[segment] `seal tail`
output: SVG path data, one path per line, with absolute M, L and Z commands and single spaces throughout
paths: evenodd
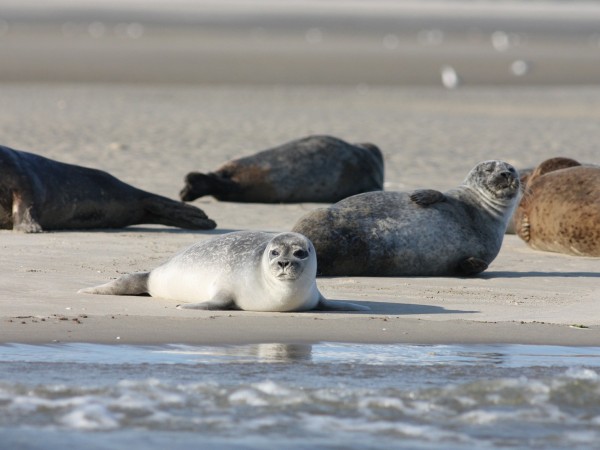
M 147 217 L 145 218 L 147 222 L 171 226 L 175 226 L 180 228 L 197 230 L 212 229 L 216 228 L 216 223 L 212 220 L 200 209 L 194 206 L 179 202 L 164 197 L 156 196 L 146 198 L 144 207 Z
M 211 195 L 217 196 L 221 194 L 226 194 L 237 190 L 238 186 L 235 182 L 214 173 L 205 174 L 197 172 L 189 172 L 185 178 L 185 184 L 179 195 L 182 201 L 192 201 L 202 196 Z
M 148 286 L 149 272 L 138 272 L 140 273 L 127 274 L 104 284 L 93 287 L 80 289 L 78 293 L 109 295 L 139 295 L 148 293 Z

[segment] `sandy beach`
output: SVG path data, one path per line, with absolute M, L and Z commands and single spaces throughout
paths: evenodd
M 188 170 L 211 171 L 229 158 L 245 155 L 311 134 L 329 134 L 351 142 L 371 141 L 383 149 L 386 165 L 386 190 L 407 190 L 423 187 L 444 190 L 458 185 L 474 165 L 485 159 L 502 159 L 520 168 L 532 167 L 547 158 L 560 155 L 599 164 L 600 79 L 599 48 L 588 45 L 591 33 L 585 34 L 585 47 L 567 25 L 561 37 L 565 52 L 543 53 L 543 40 L 500 54 L 485 41 L 470 41 L 483 52 L 452 41 L 464 57 L 464 87 L 444 90 L 439 75 L 448 52 L 426 50 L 423 65 L 413 65 L 423 83 L 411 83 L 407 73 L 393 80 L 394 66 L 376 65 L 390 56 L 357 44 L 358 54 L 347 57 L 348 40 L 331 41 L 320 54 L 298 47 L 289 67 L 282 63 L 286 56 L 269 47 L 256 72 L 246 67 L 238 73 L 230 63 L 237 53 L 253 55 L 233 42 L 222 66 L 216 54 L 201 47 L 187 48 L 197 59 L 179 53 L 157 66 L 153 58 L 119 66 L 143 47 L 147 53 L 169 54 L 187 35 L 170 36 L 165 47 L 155 46 L 155 37 L 135 40 L 112 60 L 103 40 L 64 45 L 49 45 L 52 64 L 22 50 L 35 47 L 33 38 L 54 29 L 46 23 L 29 34 L 26 17 L 13 14 L 0 37 L 0 55 L 6 56 L 0 71 L 0 133 L 3 145 L 67 162 L 102 169 L 139 188 L 176 199 Z M 216 231 L 194 232 L 158 226 L 137 226 L 126 229 L 26 234 L 0 230 L 0 342 L 184 343 L 201 344 L 327 341 L 381 343 L 515 343 L 575 345 L 600 345 L 600 260 L 534 251 L 513 234 L 506 237 L 500 254 L 483 275 L 473 278 L 319 278 L 317 284 L 327 298 L 353 301 L 371 307 L 370 313 L 256 313 L 233 311 L 210 312 L 177 310 L 174 302 L 148 297 L 97 296 L 77 294 L 77 290 L 135 271 L 150 270 L 185 246 L 221 233 L 242 229 L 289 230 L 298 218 L 320 204 L 273 205 L 224 203 L 208 197 L 193 202 L 218 223 Z M 535 58 L 534 68 L 557 66 L 561 69 L 533 71 L 530 79 L 509 74 L 510 61 Z M 322 68 L 330 52 L 345 56 L 363 70 L 349 71 L 343 62 Z M 65 64 L 69 46 L 79 46 L 81 61 Z M 83 69 L 91 58 L 100 63 L 107 73 Z M 479 22 L 486 36 L 496 27 L 482 18 Z M 274 70 L 281 63 L 300 79 Z M 203 63 L 182 67 L 178 59 Z M 300 60 L 306 73 L 293 70 Z M 195 70 L 207 64 L 213 72 Z M 499 66 L 481 64 L 487 58 Z M 572 44 L 580 53 L 568 51 Z

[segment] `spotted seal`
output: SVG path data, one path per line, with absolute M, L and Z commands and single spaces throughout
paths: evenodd
M 369 310 L 365 306 L 344 302 L 326 300 L 318 290 L 315 278 L 317 261 L 313 245 L 305 236 L 295 233 L 272 233 L 253 231 L 241 231 L 227 234 L 197 243 L 179 253 L 162 265 L 149 272 L 129 274 L 99 286 L 80 290 L 81 293 L 118 295 L 136 295 L 148 293 L 152 296 L 184 302 L 180 308 L 213 310 L 228 309 L 240 309 L 250 311 L 268 311 L 281 312 L 317 309 L 326 310 Z
M 306 235 L 314 243 L 318 257 L 318 274 L 335 276 L 469 276 L 484 271 L 499 252 L 507 224 L 519 195 L 519 178 L 515 169 L 509 164 L 499 161 L 485 161 L 474 167 L 461 185 L 444 193 L 428 189 L 406 192 L 370 192 L 350 197 L 327 208 L 318 209 L 308 213 L 297 222 L 292 231 Z
M 384 163 L 381 151 L 374 144 L 359 144 L 353 145 L 331 136 L 309 136 L 248 156 L 226 162 L 216 170 L 208 173 L 190 172 L 185 178 L 185 185 L 180 194 L 180 198 L 185 201 L 191 201 L 202 196 L 211 195 L 222 201 L 272 203 L 323 202 L 331 203 L 355 194 L 383 189 L 384 171 Z
M 515 212 L 515 226 L 517 234 L 532 248 L 539 250 L 563 253 L 580 256 L 600 256 L 600 166 L 584 165 L 570 158 L 556 157 L 547 160 L 538 165 L 529 178 L 524 190 L 524 195 Z
M 26 232 L 39 232 L 46 230 L 102 228 L 119 228 L 135 224 L 159 224 L 190 229 L 213 229 L 217 224 L 198 208 L 132 187 L 103 171 L 60 162 L 31 153 L 0 146 L 0 229 L 10 229 Z

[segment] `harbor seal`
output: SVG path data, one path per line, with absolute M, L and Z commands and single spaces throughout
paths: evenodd
M 248 156 L 226 162 L 215 171 L 205 174 L 193 172 L 187 174 L 184 187 L 179 194 L 182 201 L 190 201 L 206 195 L 211 195 L 221 201 L 272 203 L 323 202 L 331 203 L 355 194 L 383 189 L 384 171 L 384 163 L 381 151 L 374 144 L 360 144 L 352 145 L 331 136 L 309 136 Z
M 411 192 L 370 192 L 350 197 L 329 207 L 315 210 L 305 215 L 293 226 L 293 231 L 306 235 L 313 243 L 318 253 L 318 275 L 342 276 L 470 276 L 484 271 L 499 252 L 507 224 L 519 196 L 519 178 L 515 169 L 509 164 L 499 161 L 485 161 L 474 167 L 460 186 L 444 193 L 427 189 Z
M 316 258 L 314 246 L 306 237 L 296 233 L 272 233 L 252 231 L 241 231 L 227 234 L 197 243 L 179 253 L 164 264 L 149 272 L 129 274 L 99 286 L 80 290 L 81 293 L 119 295 L 138 295 L 147 293 L 154 297 L 192 303 L 181 304 L 181 308 L 210 310 L 233 309 L 282 312 L 317 309 L 326 310 L 346 310 L 361 311 L 369 308 L 351 303 L 325 300 L 316 286 Z
M 10 229 L 26 232 L 40 232 L 46 230 L 103 228 L 119 228 L 135 224 L 159 224 L 190 229 L 213 229 L 216 225 L 203 211 L 195 207 L 135 188 L 100 170 L 63 163 L 34 154 L 0 146 L 0 229 Z
M 556 157 L 542 162 L 533 172 L 527 182 L 524 195 L 515 212 L 516 233 L 532 248 L 545 251 L 564 253 L 579 256 L 600 256 L 600 166 L 584 165 L 570 158 Z

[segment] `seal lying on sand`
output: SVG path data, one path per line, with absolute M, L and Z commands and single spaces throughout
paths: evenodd
M 397 192 L 373 192 L 353 196 L 329 207 L 312 211 L 298 221 L 292 230 L 306 235 L 314 243 L 318 256 L 318 271 L 319 275 L 406 276 L 420 276 L 473 275 L 485 270 L 499 252 L 507 223 L 517 202 L 519 191 L 519 178 L 515 168 L 501 161 L 485 161 L 472 169 L 461 186 L 444 193 L 433 190 L 418 190 L 411 193 Z
M 153 223 L 192 229 L 213 229 L 216 225 L 203 211 L 195 207 L 135 188 L 102 171 L 59 162 L 37 155 L 0 146 L 0 229 L 11 229 L 27 232 L 40 232 L 44 230 L 102 228 L 119 228 L 134 224 Z
M 229 161 L 213 172 L 205 174 L 194 172 L 188 173 L 185 179 L 185 186 L 180 193 L 181 200 L 191 201 L 202 196 L 211 195 L 223 201 L 272 203 L 317 202 L 335 202 L 355 194 L 383 189 L 384 171 L 384 163 L 381 151 L 374 144 L 360 144 L 352 145 L 331 136 L 311 136 L 289 142 L 280 146 L 245 157 Z
M 80 290 L 81 293 L 118 295 L 135 295 L 147 293 L 151 296 L 191 303 L 180 305 L 181 308 L 214 310 L 227 309 L 240 309 L 250 311 L 301 311 L 314 309 L 329 310 L 366 310 L 370 308 L 345 302 L 329 301 L 323 298 L 316 285 L 316 259 L 314 247 L 306 237 L 296 233 L 272 233 L 248 231 L 242 231 L 227 234 L 200 242 L 186 249 L 164 264 L 150 272 L 129 274 L 99 286 Z
M 534 249 L 583 256 L 600 256 L 600 166 L 584 166 L 573 159 L 558 157 L 543 161 L 533 172 L 527 182 L 524 195 L 515 213 L 516 233 Z

